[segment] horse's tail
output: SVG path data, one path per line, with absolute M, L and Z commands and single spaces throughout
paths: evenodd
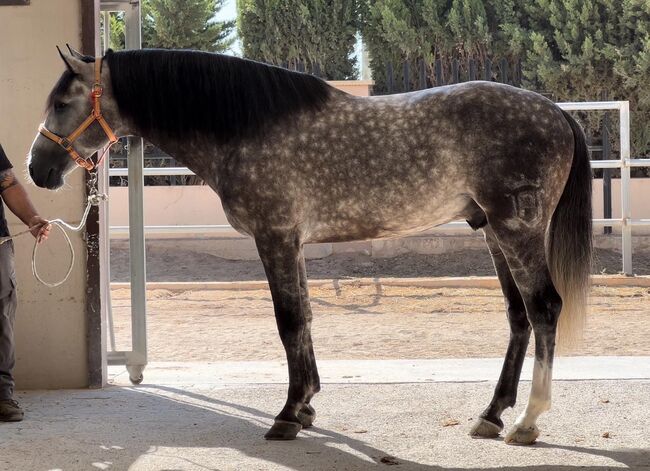
M 558 344 L 560 349 L 568 347 L 581 338 L 586 318 L 592 256 L 592 175 L 584 132 L 571 115 L 563 111 L 565 117 L 572 129 L 574 137 L 574 153 L 570 173 L 563 192 L 551 220 L 547 236 L 547 260 L 554 284 L 563 301 L 562 309 L 558 324 Z

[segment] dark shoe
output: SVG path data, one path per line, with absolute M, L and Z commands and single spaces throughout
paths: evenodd
M 15 422 L 22 421 L 24 417 L 24 413 L 23 409 L 19 406 L 18 402 L 12 399 L 6 400 L 0 400 L 0 422 Z

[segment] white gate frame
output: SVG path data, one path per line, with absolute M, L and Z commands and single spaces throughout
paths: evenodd
M 116 351 L 110 291 L 110 232 L 105 229 L 109 227 L 108 212 L 108 200 L 100 208 L 100 266 L 103 267 L 101 283 L 102 308 L 106 317 L 110 340 L 107 361 L 109 365 L 125 365 L 132 383 L 139 384 L 143 379 L 143 372 L 147 362 L 146 305 L 146 264 L 144 226 L 143 191 L 144 183 L 143 142 L 142 138 L 129 137 L 127 147 L 129 187 L 129 229 L 130 253 L 132 346 L 130 351 Z M 141 19 L 140 2 L 136 0 L 100 0 L 100 9 L 104 18 L 105 33 L 110 33 L 109 11 L 123 11 L 125 16 L 125 49 L 141 49 Z M 100 182 L 100 191 L 109 194 L 109 158 L 102 165 Z M 104 34 L 104 50 L 108 49 L 108 39 L 110 34 Z

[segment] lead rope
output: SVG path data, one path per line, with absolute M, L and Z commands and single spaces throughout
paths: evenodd
M 42 285 L 52 288 L 60 286 L 68 280 L 73 270 L 75 259 L 75 252 L 70 238 L 65 229 L 67 229 L 73 232 L 78 232 L 82 230 L 85 225 L 90 210 L 92 206 L 99 206 L 99 204 L 107 199 L 107 195 L 98 193 L 97 184 L 97 172 L 90 172 L 90 178 L 88 183 L 89 191 L 87 202 L 82 218 L 78 225 L 74 226 L 58 218 L 47 222 L 60 230 L 65 239 L 71 254 L 70 261 L 66 274 L 62 280 L 55 282 L 49 282 L 42 279 L 38 272 L 36 262 L 36 256 L 39 244 L 37 238 L 35 241 L 32 254 L 31 268 L 34 276 Z M 31 232 L 31 230 L 38 227 L 42 227 L 42 225 L 37 225 L 29 228 L 12 236 L 4 237 L 0 238 L 0 245 L 10 240 Z

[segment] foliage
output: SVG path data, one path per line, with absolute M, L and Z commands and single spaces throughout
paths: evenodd
M 528 21 L 528 52 L 525 63 L 525 74 L 529 88 L 549 91 L 557 101 L 597 101 L 603 99 L 630 101 L 632 130 L 632 148 L 635 155 L 650 155 L 650 128 L 647 123 L 650 117 L 650 3 L 646 0 L 536 0 L 528 3 L 525 10 Z M 593 130 L 598 126 L 598 119 L 592 114 L 585 117 L 583 121 Z
M 223 6 L 225 0 L 143 0 L 142 5 L 142 41 L 143 47 L 152 48 L 170 48 L 193 49 L 214 52 L 226 52 L 235 40 L 229 37 L 234 27 L 234 21 L 220 22 L 213 20 L 214 16 Z
M 281 65 L 318 74 L 332 80 L 356 78 L 356 61 L 352 56 L 356 40 L 356 34 L 358 27 L 358 0 L 238 0 L 238 31 L 245 57 L 277 65 Z
M 448 64 L 454 59 L 459 61 L 462 74 L 467 74 L 468 59 L 473 59 L 479 68 L 483 68 L 486 59 L 505 58 L 512 62 L 517 61 L 522 55 L 521 39 L 523 34 L 518 15 L 520 0 L 366 0 L 361 10 L 362 30 L 369 52 L 371 64 L 379 91 L 385 88 L 386 63 L 400 63 L 405 60 L 414 64 L 420 58 L 427 64 L 427 73 L 432 83 L 434 75 L 433 59 L 440 59 L 444 65 L 443 70 L 449 70 Z M 402 71 L 396 70 L 400 80 Z
M 464 69 L 472 58 L 480 68 L 487 58 L 498 60 L 505 58 L 511 63 L 521 61 L 524 74 L 524 87 L 548 94 L 556 101 L 598 101 L 606 97 L 611 100 L 630 100 L 632 115 L 632 146 L 634 155 L 650 155 L 650 128 L 647 124 L 650 117 L 650 2 L 646 0 L 365 0 L 361 8 L 362 32 L 368 49 L 377 91 L 381 93 L 386 89 L 386 64 L 394 63 L 396 84 L 402 80 L 400 64 L 406 60 L 415 66 L 416 60 L 425 60 L 429 77 L 433 83 L 433 59 L 441 59 L 444 64 L 455 58 Z M 597 130 L 602 115 L 588 114 L 583 121 L 589 131 Z

